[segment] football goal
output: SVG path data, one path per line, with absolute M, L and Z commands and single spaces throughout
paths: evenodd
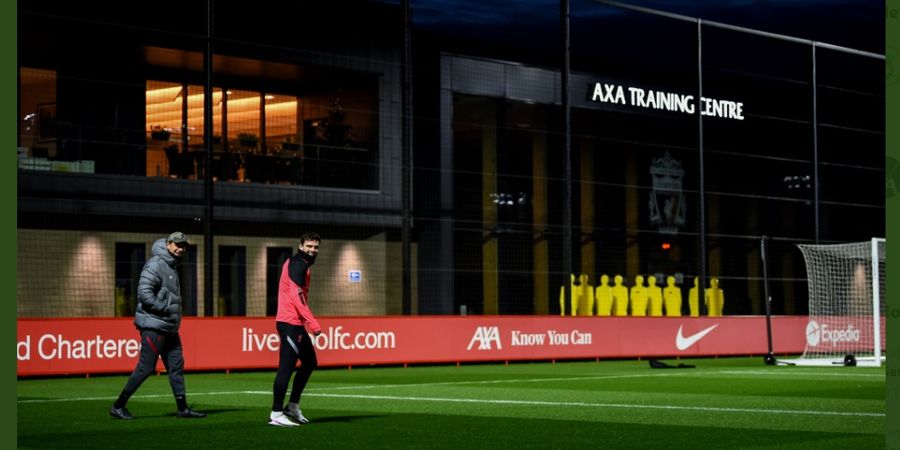
M 809 319 L 806 329 L 806 346 L 803 354 L 797 359 L 778 361 L 798 365 L 842 365 L 881 366 L 885 344 L 885 238 L 874 238 L 869 241 L 854 243 L 826 245 L 798 245 L 805 259 L 808 277 L 809 303 Z

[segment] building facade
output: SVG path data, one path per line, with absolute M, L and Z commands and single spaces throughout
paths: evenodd
M 188 315 L 273 315 L 278 273 L 304 230 L 318 231 L 325 239 L 314 277 L 321 315 L 470 314 L 569 314 L 572 308 L 560 302 L 560 287 L 569 283 L 568 266 L 595 287 L 601 276 L 664 280 L 672 275 L 686 298 L 693 279 L 717 280 L 726 295 L 725 314 L 764 313 L 760 239 L 770 237 L 769 274 L 776 314 L 806 313 L 805 266 L 795 243 L 859 241 L 884 234 L 884 58 L 867 52 L 683 21 L 589 2 L 572 4 L 570 71 L 562 69 L 558 7 L 541 15 L 529 32 L 520 25 L 466 25 L 448 17 L 414 16 L 406 32 L 403 5 L 356 0 L 327 6 L 262 2 L 252 5 L 158 3 L 144 15 L 58 2 L 23 2 L 19 8 L 19 97 L 18 246 L 18 307 L 19 317 L 126 316 L 133 313 L 137 277 L 153 240 L 177 229 L 192 236 L 192 250 L 183 266 Z M 565 265 L 564 242 L 571 236 L 572 261 Z

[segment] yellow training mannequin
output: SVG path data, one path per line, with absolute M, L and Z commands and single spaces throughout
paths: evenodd
M 609 284 L 609 277 L 605 274 L 600 277 L 600 283 L 595 290 L 595 300 L 597 307 L 597 316 L 610 316 L 612 312 L 613 297 L 612 288 Z
M 616 275 L 614 278 L 614 285 L 612 288 L 612 293 L 615 316 L 627 316 L 629 303 L 628 292 L 628 288 L 622 284 L 624 278 L 620 275 Z
M 675 276 L 668 276 L 666 280 L 667 285 L 663 292 L 666 316 L 671 317 L 677 317 L 681 316 L 682 298 L 682 294 L 680 288 L 675 285 Z
M 587 282 L 589 278 L 587 274 L 582 274 L 579 276 L 580 284 L 579 289 L 580 289 L 577 315 L 582 316 L 594 316 L 594 287 Z
M 646 287 L 643 285 L 644 277 L 638 274 L 635 278 L 635 285 L 630 289 L 631 311 L 631 316 L 646 316 L 647 314 L 648 299 Z
M 708 316 L 718 317 L 723 315 L 724 299 L 724 294 L 722 289 L 718 287 L 719 280 L 713 276 L 710 280 L 710 287 L 705 290 L 705 296 L 704 300 L 707 307 Z
M 576 315 L 580 299 L 581 287 L 580 285 L 576 285 L 576 278 L 575 274 L 570 274 L 570 283 L 569 287 L 571 291 L 571 302 L 570 315 L 574 316 Z M 565 286 L 561 286 L 559 302 L 560 304 L 560 315 L 565 317 L 566 313 L 565 302 L 566 297 Z
M 699 299 L 698 295 L 699 283 L 699 278 L 695 276 L 694 281 L 694 285 L 689 291 L 689 301 L 690 317 L 699 317 Z
M 581 287 L 580 284 L 576 284 L 578 280 L 575 274 L 571 274 L 570 281 L 571 279 L 571 290 L 572 294 L 571 299 L 571 303 L 570 316 L 576 316 L 577 314 L 578 306 L 580 302 Z
M 651 275 L 647 280 L 648 281 L 647 294 L 649 305 L 649 316 L 659 317 L 663 315 L 663 309 L 662 288 L 656 285 L 656 277 Z

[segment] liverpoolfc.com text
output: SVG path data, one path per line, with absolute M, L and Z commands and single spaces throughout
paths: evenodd
M 319 350 L 352 350 L 391 349 L 396 348 L 396 338 L 394 332 L 359 332 L 355 333 L 344 332 L 342 326 L 329 327 L 318 336 L 312 336 L 314 346 Z M 278 351 L 280 341 L 277 333 L 257 333 L 251 328 L 244 327 L 242 331 L 242 352 L 265 351 Z

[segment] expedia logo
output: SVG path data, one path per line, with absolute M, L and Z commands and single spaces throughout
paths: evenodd
M 859 342 L 861 334 L 859 329 L 855 328 L 852 324 L 848 324 L 846 329 L 839 329 L 835 330 L 825 324 L 819 324 L 815 321 L 810 321 L 806 328 L 807 345 L 814 347 L 818 346 L 819 344 L 828 345 L 829 342 L 833 348 L 842 342 Z
M 502 349 L 502 346 L 500 342 L 499 329 L 495 326 L 489 327 L 480 326 L 476 330 L 466 350 L 471 350 L 474 344 L 478 341 L 478 350 L 493 350 L 492 344 L 496 343 L 497 349 Z

